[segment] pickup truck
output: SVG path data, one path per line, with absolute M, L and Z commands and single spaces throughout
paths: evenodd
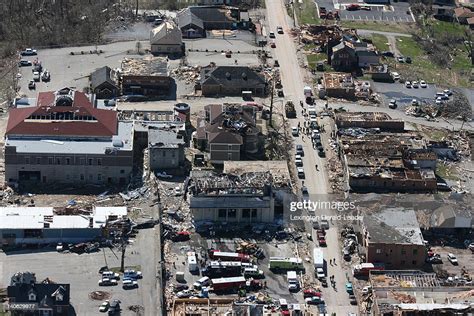
M 21 52 L 21 55 L 24 56 L 30 56 L 37 55 L 37 50 L 30 48 L 26 48 L 25 50 Z

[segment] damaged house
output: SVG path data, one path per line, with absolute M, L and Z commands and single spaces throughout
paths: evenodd
M 256 108 L 253 106 L 243 106 L 236 104 L 212 104 L 205 107 L 204 117 L 198 118 L 197 130 L 193 139 L 195 146 L 202 150 L 208 151 L 211 163 L 221 164 L 225 161 L 233 161 L 242 160 L 246 158 L 259 156 L 260 152 L 260 130 L 256 124 Z
M 185 159 L 184 146 L 185 148 L 185 141 L 183 136 L 178 130 L 174 129 L 154 128 L 153 126 L 149 126 L 148 130 L 149 166 L 150 170 L 175 169 L 183 166 Z
M 283 205 L 289 204 L 284 202 L 290 187 L 291 178 L 285 161 L 253 161 L 251 162 L 225 162 L 224 167 L 224 173 L 219 175 L 208 171 L 192 171 L 189 191 L 191 195 L 190 202 L 190 209 L 195 222 L 209 221 L 231 223 L 272 223 L 275 218 L 283 214 Z M 261 170 L 272 170 L 270 172 Z
M 122 94 L 127 95 L 137 95 L 152 96 L 166 95 L 170 93 L 173 81 L 170 75 L 168 67 L 168 60 L 164 57 L 148 57 L 144 58 L 125 58 L 122 62 L 121 68 L 122 90 Z

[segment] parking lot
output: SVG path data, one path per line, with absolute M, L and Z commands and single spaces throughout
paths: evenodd
M 414 22 L 414 19 L 412 15 L 409 11 L 409 3 L 393 3 L 389 6 L 377 5 L 372 5 L 346 0 L 339 1 L 337 0 L 316 0 L 318 7 L 324 7 L 328 10 L 339 10 L 339 13 L 341 20 L 368 21 L 393 22 Z M 362 9 L 352 10 L 350 11 L 346 9 L 353 3 L 356 3 L 362 7 L 367 8 L 366 10 Z
M 117 299 L 121 301 L 122 315 L 138 315 L 127 308 L 135 304 L 147 308 L 152 304 L 157 304 L 151 300 L 156 300 L 155 278 L 153 266 L 153 253 L 149 240 L 154 235 L 154 229 L 140 231 L 134 244 L 128 246 L 125 262 L 126 266 L 140 267 L 144 277 L 138 281 L 139 289 L 122 290 L 121 280 L 117 286 L 97 286 L 100 279 L 99 269 L 107 264 L 111 268 L 120 267 L 120 250 L 116 249 L 112 251 L 108 248 L 102 248 L 105 250 L 99 252 L 79 255 L 74 253 L 57 253 L 53 247 L 34 251 L 29 250 L 7 253 L 0 252 L 0 289 L 8 286 L 12 275 L 17 272 L 23 272 L 27 271 L 35 273 L 39 282 L 47 278 L 57 283 L 69 283 L 71 287 L 71 303 L 77 315 L 99 315 L 98 310 L 102 300 L 92 300 L 88 295 L 94 291 L 105 291 L 110 294 L 110 300 Z M 146 315 L 154 312 L 144 309 Z
M 390 100 L 393 99 L 397 101 L 397 103 L 402 110 L 405 105 L 409 105 L 414 98 L 420 102 L 434 103 L 437 90 L 435 85 L 430 84 L 425 88 L 406 88 L 404 84 L 397 82 L 393 83 L 389 83 L 373 82 L 372 84 L 375 92 L 379 93 L 382 97 L 384 102 L 384 106 L 387 107 Z

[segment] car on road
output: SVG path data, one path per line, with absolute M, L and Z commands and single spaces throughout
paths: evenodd
M 40 73 L 38 71 L 34 71 L 36 72 L 33 72 L 33 80 L 36 82 L 40 81 Z
M 283 28 L 280 26 L 278 26 L 277 29 L 277 33 L 280 34 L 284 34 Z
M 298 167 L 302 167 L 303 165 L 303 161 L 301 156 L 299 155 L 295 155 L 295 165 Z
M 454 254 L 450 253 L 449 252 L 447 256 L 448 260 L 449 262 L 450 260 L 451 264 L 456 265 L 458 265 L 458 261 L 456 256 Z
M 275 38 L 275 33 L 271 31 L 270 33 L 269 31 L 269 38 Z
M 427 81 L 421 80 L 420 81 L 420 87 L 423 88 L 427 88 L 428 86 L 426 82 Z
M 356 11 L 361 9 L 361 6 L 357 4 L 351 4 L 347 6 L 346 9 L 348 11 Z
M 104 278 L 98 281 L 98 283 L 99 286 L 114 286 L 118 284 L 117 280 L 114 279 Z
M 412 83 L 412 87 L 415 88 L 419 88 L 419 85 L 418 81 L 413 81 Z
M 32 66 L 32 62 L 28 60 L 20 60 L 19 64 L 18 62 L 19 67 L 30 66 Z
M 354 294 L 353 290 L 353 286 L 351 282 L 347 282 L 345 285 L 346 292 L 349 294 Z
M 303 197 L 307 197 L 309 194 L 309 192 L 306 186 L 303 186 L 301 189 L 301 190 Z
M 326 230 L 330 228 L 329 223 L 327 220 L 322 220 L 321 223 L 321 229 Z
M 292 134 L 295 138 L 296 137 L 299 135 L 299 131 L 298 127 L 293 127 L 291 128 L 292 132 Z
M 138 288 L 138 282 L 136 280 L 128 279 L 124 279 L 122 282 L 122 288 L 125 289 L 131 289 Z
M 31 48 L 27 48 L 21 52 L 21 55 L 24 56 L 32 56 L 37 55 L 37 50 Z
M 356 296 L 352 294 L 353 295 L 349 295 L 349 300 L 351 305 L 357 305 L 357 301 Z
M 302 145 L 301 144 L 297 144 L 296 147 L 296 154 L 301 156 L 302 158 L 304 155 L 304 149 Z
M 305 175 L 304 170 L 302 167 L 298 167 L 297 170 L 297 172 L 298 178 L 303 179 L 305 179 Z
M 99 308 L 99 312 L 105 313 L 109 309 L 110 305 L 109 301 L 107 300 L 105 301 L 101 304 Z
M 272 42 L 270 45 L 271 48 L 276 48 L 276 43 L 277 42 L 273 41 Z
M 320 280 L 321 285 L 324 287 L 328 287 L 327 279 L 325 278 L 324 278 Z
M 313 229 L 316 230 L 320 229 L 320 225 L 318 221 L 313 221 L 312 224 Z
M 327 246 L 326 239 L 324 237 L 320 237 L 319 239 L 318 237 L 318 243 L 320 247 L 325 247 Z
M 319 147 L 318 150 L 318 156 L 321 158 L 325 158 L 326 156 L 324 149 L 321 147 Z
M 405 87 L 408 88 L 412 88 L 412 85 L 410 81 L 406 81 L 405 83 Z
M 405 57 L 402 56 L 398 56 L 397 59 L 398 62 L 401 63 L 405 63 Z
M 309 305 L 316 305 L 325 304 L 324 299 L 320 297 L 316 296 L 312 297 L 305 298 L 305 303 Z
M 319 280 L 325 277 L 325 274 L 323 268 L 318 267 L 316 270 L 316 275 L 318 279 Z

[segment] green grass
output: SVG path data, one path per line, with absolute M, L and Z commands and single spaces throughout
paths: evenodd
M 295 10 L 295 14 L 297 18 L 297 21 L 299 25 L 306 24 L 319 24 L 321 20 L 317 17 L 317 13 L 316 6 L 312 0 L 303 0 L 303 3 L 299 3 L 298 0 L 294 1 Z M 292 14 L 289 15 L 292 16 Z
M 371 37 L 371 39 L 375 47 L 380 51 L 389 51 L 390 49 L 389 45 L 388 44 L 388 40 L 386 36 L 378 34 L 372 34 Z
M 406 33 L 408 34 L 415 27 L 416 27 L 414 23 L 391 23 L 385 22 L 369 21 L 363 22 L 365 21 L 341 21 L 340 25 L 347 28 L 364 29 L 369 30 L 389 32 Z
M 464 36 L 465 32 L 468 28 L 467 26 L 452 22 L 447 22 L 443 21 L 433 20 L 430 24 L 434 31 L 435 35 L 436 36 L 447 33 L 453 35 Z
M 455 181 L 460 179 L 459 178 L 454 168 L 447 166 L 441 163 L 437 163 L 436 174 L 437 175 L 443 179 L 451 180 Z

